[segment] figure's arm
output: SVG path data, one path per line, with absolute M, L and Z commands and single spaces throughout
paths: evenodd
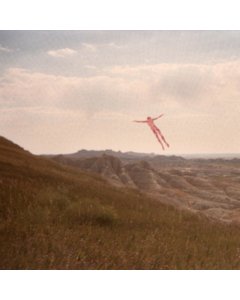
M 164 114 L 161 114 L 161 115 L 155 118 L 152 119 L 155 120 L 156 120 L 162 117 Z
M 147 123 L 147 121 L 142 121 L 134 120 L 133 122 L 143 123 Z

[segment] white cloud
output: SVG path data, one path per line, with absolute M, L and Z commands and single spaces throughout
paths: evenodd
M 239 84 L 240 76 L 240 61 L 233 61 L 214 64 L 151 64 L 132 66 L 116 66 L 107 68 L 106 71 L 110 76 L 122 78 L 130 82 L 134 80 L 138 80 L 147 87 L 149 100 L 156 101 L 160 100 L 168 102 L 171 101 L 177 103 L 181 106 L 189 105 L 200 108 L 202 104 L 209 108 L 214 103 L 218 103 L 219 106 L 229 104 L 231 101 L 240 103 L 238 100 L 240 96 L 240 88 Z
M 35 72 L 31 72 L 25 69 L 16 68 L 12 68 L 7 70 L 2 78 L 0 78 L 0 102 L 2 108 L 17 107 L 31 107 L 42 106 L 47 108 L 52 107 L 56 107 L 64 109 L 76 110 L 84 112 L 88 114 L 97 113 L 104 110 L 117 111 L 125 111 L 133 109 L 135 101 L 139 97 L 144 95 L 144 85 L 137 81 L 128 82 L 121 78 L 116 78 L 104 75 L 89 77 L 75 77 L 59 76 Z
M 92 51 L 90 52 L 95 52 L 97 50 L 97 46 L 93 44 L 87 43 L 82 43 L 82 46 L 87 50 Z
M 111 47 L 116 48 L 120 48 L 118 49 L 123 48 L 125 47 L 125 46 L 117 44 L 113 42 L 110 42 L 108 45 Z
M 49 50 L 47 53 L 49 56 L 61 58 L 63 57 L 67 57 L 75 55 L 77 52 L 76 50 L 68 48 L 62 48 L 64 49 L 53 50 Z
M 88 51 L 91 52 L 96 52 L 98 50 L 104 51 L 107 50 L 118 50 L 126 48 L 126 46 L 125 45 L 121 45 L 113 42 L 108 42 L 110 43 L 100 43 L 96 44 L 90 43 L 82 43 L 83 49 Z
M 4 52 L 8 53 L 13 52 L 13 49 L 9 49 L 11 48 L 1 46 L 1 43 L 0 45 L 0 52 Z
M 84 66 L 86 69 L 95 70 L 98 68 L 96 66 L 92 65 L 86 65 Z

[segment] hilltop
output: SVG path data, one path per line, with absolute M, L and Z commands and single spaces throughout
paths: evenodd
M 141 191 L 123 186 L 115 186 L 99 175 L 53 161 L 48 158 L 39 157 L 34 155 L 1 136 L 0 143 L 0 248 L 1 259 L 0 269 L 239 269 L 240 265 L 239 254 L 240 232 L 239 226 L 233 224 L 229 225 L 214 222 L 204 217 L 163 204 L 145 195 Z M 111 160 L 109 165 L 115 170 L 120 170 L 119 161 Z M 143 163 L 142 168 L 152 168 L 147 164 Z M 98 163 L 105 165 L 106 157 Z

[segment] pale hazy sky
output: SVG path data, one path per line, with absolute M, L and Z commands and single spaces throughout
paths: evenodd
M 0 135 L 7 137 L 34 153 L 68 153 L 83 149 L 110 149 L 114 150 L 163 153 L 154 135 L 146 125 L 133 123 L 134 119 L 144 119 L 149 115 L 154 117 L 164 112 L 165 116 L 156 122 L 171 146 L 164 154 L 197 153 L 240 153 L 240 31 L 0 31 Z

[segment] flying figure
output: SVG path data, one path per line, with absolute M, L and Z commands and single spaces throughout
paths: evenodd
M 147 119 L 143 121 L 140 121 L 134 120 L 134 122 L 143 123 L 147 123 L 148 125 L 151 129 L 155 135 L 161 145 L 163 150 L 164 150 L 164 146 L 163 141 L 168 148 L 169 146 L 169 145 L 165 139 L 159 128 L 155 125 L 154 121 L 158 119 L 164 115 L 162 113 L 161 115 L 155 118 L 147 117 Z

